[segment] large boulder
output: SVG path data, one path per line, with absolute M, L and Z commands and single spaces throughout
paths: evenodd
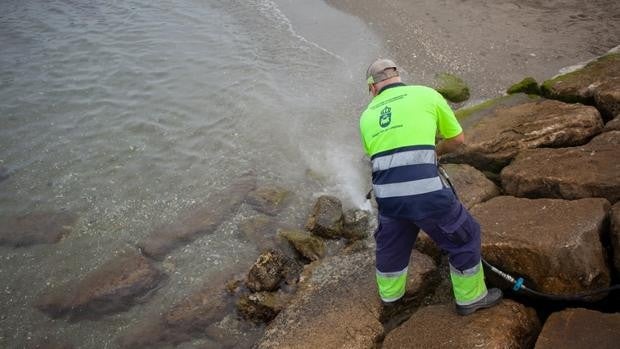
M 613 251 L 613 260 L 616 272 L 620 273 L 620 201 L 612 207 L 610 215 L 611 215 L 611 227 L 610 232 L 611 240 L 611 244 Z
M 52 244 L 58 242 L 64 236 L 71 231 L 77 219 L 76 215 L 66 212 L 36 212 L 14 217 L 10 217 L 0 220 L 0 245 L 16 247 L 21 247 L 39 244 Z
M 558 348 L 569 349 L 595 348 L 598 349 L 613 349 L 618 348 L 620 341 L 620 313 L 608 314 L 586 309 L 574 308 L 551 314 L 545 323 L 543 328 L 536 342 L 535 349 L 554 349 Z
M 609 78 L 596 87 L 596 90 L 594 94 L 595 105 L 600 110 L 602 115 L 607 119 L 608 119 L 620 113 L 620 74 L 613 78 Z M 616 63 L 620 67 L 620 58 Z
M 539 291 L 552 294 L 567 295 L 607 287 L 610 283 L 610 273 L 606 264 L 605 251 L 601 241 L 601 236 L 606 228 L 609 205 L 607 200 L 594 198 L 571 201 L 552 199 L 530 199 L 501 196 L 473 207 L 472 213 L 480 222 L 482 233 L 482 255 L 492 264 L 512 275 L 523 276 L 528 286 Z
M 540 328 L 540 323 L 535 310 L 510 300 L 503 300 L 499 305 L 475 313 L 466 317 L 457 315 L 453 305 L 435 305 L 422 308 L 413 314 L 411 318 L 386 336 L 382 348 L 386 349 L 395 348 L 461 348 L 465 349 L 476 348 L 530 348 L 534 342 Z
M 207 204 L 192 211 L 185 215 L 178 221 L 171 224 L 166 224 L 157 228 L 145 239 L 138 245 L 144 255 L 157 260 L 162 260 L 169 252 L 182 245 L 188 244 L 198 237 L 215 231 L 219 225 L 227 219 L 244 200 L 247 194 L 254 189 L 256 180 L 254 175 L 250 174 L 245 174 L 228 188 L 221 190 L 210 195 Z
M 603 122 L 599 113 L 595 108 L 578 104 L 569 104 L 557 101 L 538 98 L 519 104 L 503 107 L 493 105 L 487 116 L 481 119 L 473 126 L 466 130 L 467 143 L 456 152 L 442 157 L 442 161 L 462 163 L 467 163 L 483 171 L 499 172 L 501 168 L 505 166 L 522 150 L 544 147 L 558 147 L 582 145 L 602 131 Z
M 610 131 L 599 135 L 587 144 L 579 147 L 552 149 L 532 149 L 521 152 L 511 164 L 503 169 L 501 173 L 501 181 L 506 193 L 515 196 L 536 198 L 540 197 L 574 199 L 593 197 L 603 197 L 614 203 L 620 200 L 620 157 L 620 131 Z
M 595 104 L 607 117 L 611 117 L 617 114 L 620 110 L 620 85 L 618 81 L 620 78 L 620 53 L 611 53 L 591 62 L 581 69 L 565 74 L 558 76 L 544 82 L 541 87 L 543 95 L 549 98 L 557 99 L 572 103 L 577 102 L 593 105 Z
M 85 318 L 97 318 L 103 315 L 126 310 L 132 306 L 136 301 L 156 288 L 165 275 L 148 259 L 133 250 L 127 250 L 105 263 L 82 279 L 47 291 L 36 302 L 35 307 L 54 318 L 67 315 L 74 320 Z
M 344 216 L 341 201 L 336 197 L 327 195 L 323 195 L 318 198 L 308 218 L 306 225 L 306 229 L 319 236 L 327 238 L 338 238 L 343 236 Z
M 473 167 L 466 164 L 444 164 L 443 167 L 449 176 L 454 188 L 457 193 L 460 200 L 465 207 L 469 209 L 478 203 L 486 201 L 500 194 L 499 188 L 481 172 Z
M 335 256 L 324 259 L 320 264 L 315 264 L 292 301 L 268 326 L 263 337 L 257 344 L 257 348 L 372 348 L 384 336 L 384 329 L 381 322 L 382 306 L 377 294 L 375 279 L 374 253 L 371 249 L 362 252 Z M 414 251 L 410 264 L 406 300 L 413 304 L 426 293 L 430 291 L 436 269 L 432 259 Z
M 195 337 L 205 337 L 205 329 L 209 326 L 220 320 L 226 315 L 230 300 L 226 293 L 211 282 L 210 284 L 189 295 L 159 316 L 146 318 L 137 326 L 131 329 L 117 340 L 120 348 L 152 348 L 167 345 L 176 345 L 190 340 Z

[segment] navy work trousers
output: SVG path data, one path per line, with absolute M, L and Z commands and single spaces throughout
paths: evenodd
M 480 226 L 467 210 L 459 201 L 455 200 L 453 205 L 443 215 L 417 220 L 390 217 L 379 215 L 379 224 L 374 236 L 376 241 L 376 269 L 382 273 L 389 273 L 401 271 L 408 266 L 410 257 L 420 228 L 429 235 L 441 249 L 448 253 L 451 266 L 461 271 L 473 268 L 481 261 L 480 250 L 481 246 L 480 231 Z

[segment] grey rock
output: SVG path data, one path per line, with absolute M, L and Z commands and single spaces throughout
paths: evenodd
M 343 234 L 347 239 L 352 240 L 361 240 L 367 238 L 369 234 L 369 226 L 370 214 L 368 211 L 357 209 L 349 209 L 344 214 L 344 219 Z
M 333 196 L 323 195 L 318 198 L 308 218 L 306 225 L 306 229 L 319 236 L 327 238 L 342 238 L 344 221 L 342 206 L 340 200 Z

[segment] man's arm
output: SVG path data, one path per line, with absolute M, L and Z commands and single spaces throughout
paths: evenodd
M 465 141 L 464 134 L 462 131 L 461 133 L 451 138 L 445 139 L 439 142 L 436 147 L 436 152 L 438 157 L 444 154 L 453 152 L 457 150 Z

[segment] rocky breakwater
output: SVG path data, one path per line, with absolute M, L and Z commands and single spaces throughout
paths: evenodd
M 612 348 L 617 346 L 617 316 L 620 311 L 617 295 L 606 292 L 588 293 L 620 282 L 620 242 L 618 207 L 620 184 L 618 161 L 620 154 L 617 109 L 620 97 L 616 92 L 620 75 L 620 60 L 618 54 L 612 53 L 587 65 L 577 72 L 555 78 L 529 90 L 542 96 L 519 94 L 499 98 L 457 112 L 465 126 L 469 144 L 458 152 L 440 159 L 445 163 L 465 163 L 477 168 L 498 185 L 502 195 L 482 200 L 471 207 L 471 212 L 480 221 L 482 232 L 482 255 L 492 264 L 515 276 L 522 276 L 529 287 L 547 294 L 568 297 L 584 293 L 579 302 L 559 302 L 522 293 L 518 298 L 507 284 L 487 270 L 487 282 L 503 287 L 507 298 L 500 306 L 483 311 L 465 319 L 456 317 L 450 321 L 444 320 L 456 315 L 448 305 L 435 305 L 421 308 L 403 325 L 388 334 L 382 347 L 458 348 L 481 347 L 555 348 L 590 347 Z M 487 337 L 496 331 L 505 332 L 503 339 Z M 514 317 L 516 321 L 505 327 L 503 321 Z M 536 307 L 536 312 L 517 302 L 523 302 Z M 478 316 L 491 319 L 488 323 L 479 322 Z M 514 309 L 508 312 L 503 309 L 507 303 Z M 457 188 L 459 192 L 467 192 L 466 188 Z

